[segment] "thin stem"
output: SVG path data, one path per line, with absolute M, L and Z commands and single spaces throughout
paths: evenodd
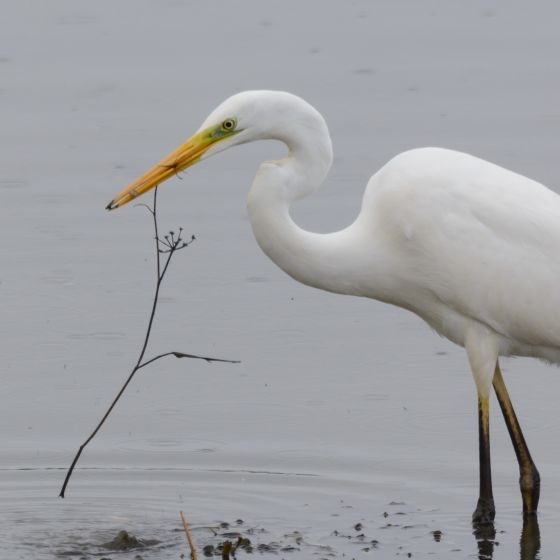
M 171 261 L 173 255 L 176 251 L 185 247 L 194 241 L 194 235 L 189 243 L 182 242 L 181 228 L 176 239 L 172 233 L 172 243 L 167 243 L 169 250 L 165 251 L 161 250 L 159 244 L 163 243 L 159 237 L 157 214 L 157 186 L 154 192 L 153 209 L 143 204 L 152 214 L 155 237 L 157 279 L 153 301 L 144 341 L 136 364 L 115 398 L 92 433 L 79 448 L 68 470 L 59 496 L 64 499 L 66 489 L 75 467 L 84 449 L 95 436 L 101 428 L 138 370 L 166 356 L 173 355 L 178 358 L 185 358 L 202 359 L 208 362 L 221 362 L 240 363 L 236 361 L 205 357 L 179 352 L 168 352 L 154 357 L 142 363 L 148 344 L 152 329 L 159 298 L 160 288 Z M 168 255 L 162 269 L 161 255 L 164 251 Z
M 152 214 L 154 223 L 155 238 L 156 244 L 156 255 L 157 271 L 158 285 L 161 281 L 160 276 L 160 263 L 159 244 L 160 240 L 159 239 L 157 217 L 157 194 L 159 186 L 156 186 L 154 190 L 154 198 Z
M 177 358 L 185 358 L 198 359 L 203 360 L 207 362 L 213 362 L 236 363 L 240 363 L 240 360 L 234 360 L 215 358 L 177 352 L 166 352 L 150 359 L 138 366 L 136 369 L 140 369 L 152 363 L 161 358 L 169 356 L 173 356 Z
M 190 551 L 191 560 L 197 560 L 197 556 L 195 548 L 192 539 L 189 529 L 188 524 L 183 512 L 180 510 L 180 515 L 185 533 L 186 535 Z
M 110 406 L 94 430 L 86 440 L 80 447 L 66 475 L 59 497 L 64 498 L 66 488 L 75 466 L 84 449 L 95 436 L 98 432 L 122 395 L 132 379 L 134 375 L 139 368 L 136 366 L 132 371 Z
M 135 372 L 138 368 L 145 354 L 149 340 L 157 306 L 159 297 L 159 292 L 162 281 L 169 262 L 169 257 L 167 264 L 163 273 L 161 273 L 160 255 L 158 243 L 159 236 L 158 235 L 157 208 L 157 196 L 158 186 L 154 190 L 154 195 L 153 210 L 152 212 L 156 243 L 156 253 L 157 279 L 154 297 L 146 334 L 140 354 L 135 367 L 125 385 L 124 389 Z M 121 392 L 117 397 L 116 401 L 122 393 L 122 389 Z

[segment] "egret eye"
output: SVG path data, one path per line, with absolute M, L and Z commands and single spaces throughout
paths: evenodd
M 235 119 L 226 119 L 222 124 L 222 129 L 225 131 L 231 131 L 235 129 L 236 123 Z

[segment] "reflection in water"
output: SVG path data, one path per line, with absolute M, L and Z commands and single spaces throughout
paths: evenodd
M 496 532 L 493 524 L 489 523 L 482 524 L 473 524 L 473 533 L 476 539 L 478 548 L 478 556 L 479 560 L 491 560 L 493 556 Z
M 540 548 L 540 532 L 537 515 L 529 515 L 531 516 L 524 517 L 523 526 L 520 539 L 520 560 L 537 560 L 541 557 L 539 556 Z
M 520 560 L 539 560 L 540 544 L 540 532 L 537 515 L 524 516 L 520 540 Z M 478 524 L 473 526 L 473 535 L 475 536 L 478 548 L 478 556 L 479 560 L 492 560 L 494 549 L 496 532 L 493 524 Z

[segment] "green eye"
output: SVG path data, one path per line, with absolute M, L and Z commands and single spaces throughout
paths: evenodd
M 225 120 L 224 120 L 222 124 L 222 129 L 227 132 L 233 131 L 236 127 L 236 123 L 235 119 L 230 118 Z

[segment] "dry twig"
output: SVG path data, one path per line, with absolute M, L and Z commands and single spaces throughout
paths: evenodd
M 187 521 L 184 515 L 183 511 L 180 511 L 180 515 L 188 543 L 189 544 L 191 560 L 197 560 L 197 556 L 196 552 L 191 536 Z
M 83 451 L 100 429 L 138 370 L 152 363 L 161 358 L 172 355 L 177 358 L 184 358 L 201 359 L 207 362 L 220 362 L 239 363 L 239 361 L 215 358 L 174 351 L 160 354 L 143 362 L 148 344 L 159 299 L 160 288 L 173 256 L 176 252 L 189 246 L 195 239 L 194 235 L 186 241 L 183 236 L 183 228 L 179 228 L 178 233 L 171 231 L 161 239 L 159 235 L 157 216 L 157 186 L 154 192 L 153 209 L 145 204 L 138 204 L 148 209 L 152 216 L 155 235 L 157 278 L 154 296 L 145 337 L 137 362 L 132 371 L 99 423 L 90 435 L 79 448 L 68 470 L 59 495 L 63 499 L 66 489 L 74 469 Z M 166 256 L 162 263 L 162 254 Z

